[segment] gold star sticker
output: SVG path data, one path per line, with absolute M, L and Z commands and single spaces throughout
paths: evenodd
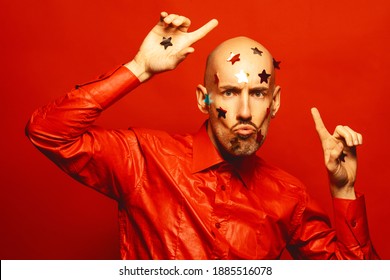
M 247 73 L 242 70 L 240 70 L 240 72 L 234 75 L 237 77 L 238 81 L 238 83 L 242 83 L 242 82 L 246 83 L 250 82 L 248 81 L 249 73 Z

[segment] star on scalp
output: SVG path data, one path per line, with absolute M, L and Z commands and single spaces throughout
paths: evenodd
M 232 66 L 235 62 L 240 61 L 240 54 L 235 54 L 232 52 L 231 52 L 229 57 L 228 57 L 227 61 L 232 63 Z
M 260 74 L 257 75 L 259 76 L 261 80 L 260 83 L 264 83 L 262 82 L 268 83 L 268 79 L 271 75 L 272 74 L 267 74 L 266 71 L 267 70 L 263 70 Z
M 243 83 L 241 82 L 248 83 L 248 81 L 249 73 L 246 73 L 242 70 L 240 70 L 240 72 L 234 75 L 237 77 L 238 81 L 238 83 Z
M 273 65 L 275 69 L 279 69 L 280 71 L 280 66 L 278 65 L 282 62 L 280 61 L 276 61 L 273 57 Z
M 164 49 L 166 49 L 170 46 L 174 46 L 173 45 L 171 42 L 172 37 L 167 38 L 165 37 L 164 36 L 162 42 L 159 42 L 161 43 L 159 44 L 164 46 Z
M 263 51 L 261 51 L 256 47 L 254 48 L 250 48 L 253 50 L 253 54 L 257 54 L 261 56 L 262 56 Z

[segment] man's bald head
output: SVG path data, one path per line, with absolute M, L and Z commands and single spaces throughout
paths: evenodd
M 243 69 L 246 68 L 253 68 L 253 66 L 260 66 L 266 70 L 271 75 L 270 80 L 270 85 L 274 86 L 275 72 L 274 74 L 273 59 L 271 53 L 262 45 L 258 42 L 250 38 L 241 36 L 226 40 L 216 47 L 209 55 L 207 59 L 204 79 L 204 83 L 207 89 L 215 82 L 215 74 L 221 73 L 221 68 L 230 67 L 241 68 L 248 73 L 252 69 Z M 227 60 L 232 53 L 235 54 L 239 54 L 239 58 L 240 60 L 233 63 L 228 61 Z M 252 67 L 248 67 L 248 65 L 252 65 Z M 243 67 L 242 64 L 246 64 Z

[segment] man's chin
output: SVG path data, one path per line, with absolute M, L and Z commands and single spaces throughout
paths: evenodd
M 257 142 L 253 137 L 253 135 L 249 135 L 249 137 L 244 137 L 243 139 L 240 135 L 236 137 L 230 141 L 231 146 L 228 152 L 233 156 L 237 157 L 241 157 L 250 156 L 256 153 L 256 152 L 260 147 L 260 143 Z

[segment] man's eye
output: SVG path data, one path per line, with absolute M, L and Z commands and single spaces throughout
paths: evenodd
M 260 98 L 264 97 L 265 93 L 264 95 L 264 92 L 258 91 L 254 92 L 253 91 L 252 95 L 258 98 Z
M 226 90 L 226 92 L 225 90 L 223 94 L 226 96 L 231 96 L 235 93 L 231 90 Z

